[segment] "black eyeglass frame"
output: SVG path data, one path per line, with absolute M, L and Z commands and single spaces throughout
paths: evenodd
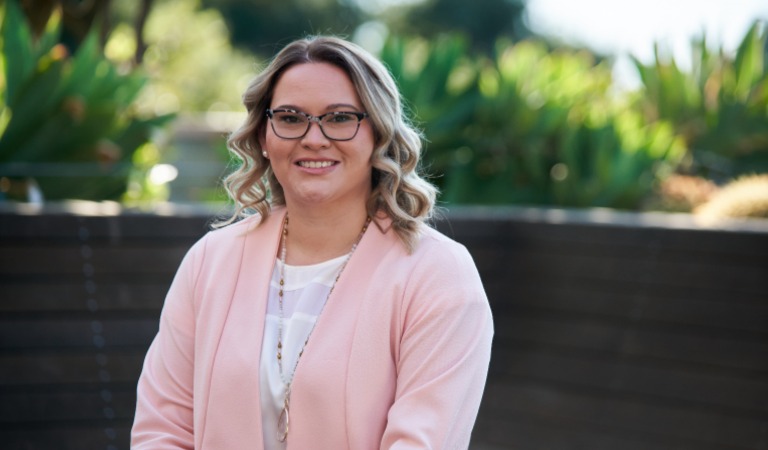
M 369 116 L 366 112 L 346 111 L 333 111 L 317 116 L 313 116 L 304 112 L 291 109 L 272 109 L 268 108 L 266 111 L 266 115 L 269 119 L 273 130 L 277 136 L 283 139 L 288 139 L 292 140 L 297 139 L 302 139 L 309 131 L 312 122 L 316 122 L 318 125 L 322 133 L 327 139 L 335 141 L 349 141 L 354 139 L 359 131 L 360 124 L 362 120 Z M 341 139 L 333 138 L 327 135 L 323 127 L 322 122 L 323 119 L 328 116 L 341 115 L 341 114 L 354 116 L 358 119 L 356 128 L 354 134 L 349 138 Z M 280 135 L 275 128 L 273 120 L 275 112 L 276 114 L 282 112 L 287 112 L 301 115 L 307 118 L 307 128 L 300 136 L 294 137 L 285 137 Z

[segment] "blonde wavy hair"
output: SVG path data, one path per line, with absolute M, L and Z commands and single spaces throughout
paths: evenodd
M 243 96 L 243 102 L 247 110 L 247 118 L 243 125 L 231 134 L 228 141 L 230 151 L 243 163 L 223 181 L 236 206 L 235 214 L 218 225 L 224 225 L 255 213 L 267 218 L 273 205 L 285 205 L 283 189 L 271 169 L 268 159 L 263 157 L 259 138 L 265 136 L 267 123 L 266 110 L 271 102 L 275 87 L 282 74 L 295 65 L 316 62 L 328 63 L 343 69 L 351 80 L 373 126 L 375 147 L 371 158 L 372 168 L 372 191 L 366 206 L 369 215 L 374 218 L 383 212 L 392 220 L 392 227 L 409 251 L 413 250 L 420 225 L 432 217 L 437 189 L 419 175 L 419 163 L 422 145 L 422 136 L 409 122 L 404 112 L 400 93 L 390 73 L 381 62 L 357 45 L 336 37 L 318 36 L 294 41 L 281 50 L 270 63 L 250 84 Z

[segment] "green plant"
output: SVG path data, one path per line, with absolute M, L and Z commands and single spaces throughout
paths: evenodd
M 391 37 L 385 44 L 380 55 L 381 60 L 387 65 L 397 82 L 407 107 L 417 125 L 422 127 L 426 138 L 425 155 L 429 172 L 439 174 L 449 173 L 455 157 L 470 143 L 466 138 L 467 131 L 472 125 L 472 120 L 478 97 L 476 63 L 470 58 L 466 41 L 459 36 L 442 36 L 432 41 L 416 38 Z M 443 186 L 445 178 L 439 177 L 434 180 L 438 186 Z
M 541 42 L 525 41 L 514 45 L 501 42 L 495 60 L 470 58 L 462 41 L 455 38 L 444 38 L 435 42 L 395 39 L 385 46 L 383 57 L 399 81 L 403 94 L 425 126 L 428 165 L 442 176 L 438 180 L 443 191 L 442 200 L 451 203 L 479 203 L 492 204 L 519 203 L 567 206 L 602 206 L 637 209 L 644 198 L 650 194 L 660 173 L 672 171 L 685 150 L 667 122 L 646 125 L 640 116 L 612 98 L 610 67 L 596 63 L 587 52 L 551 51 Z
M 551 53 L 542 42 L 526 41 L 514 45 L 504 42 L 499 43 L 496 59 L 485 62 L 479 81 L 480 98 L 473 119 L 470 149 L 473 158 L 457 159 L 453 169 L 454 174 L 446 190 L 447 200 L 457 202 L 559 204 L 568 199 L 556 199 L 553 194 L 554 180 L 574 180 L 578 173 L 559 154 L 562 148 L 574 151 L 581 145 L 600 144 L 595 138 L 591 144 L 586 133 L 575 133 L 587 118 L 584 106 L 594 102 L 604 104 L 611 74 L 603 67 L 594 67 L 589 55 L 564 52 Z
M 230 42 L 229 30 L 221 14 L 214 8 L 202 9 L 199 0 L 166 0 L 156 3 L 148 17 L 144 32 L 147 47 L 141 67 L 150 78 L 137 100 L 140 110 L 149 112 L 166 111 L 179 111 L 185 113 L 196 113 L 212 111 L 244 111 L 241 95 L 255 74 L 257 60 L 254 56 L 233 48 Z M 118 27 L 107 45 L 108 50 L 112 48 L 109 44 L 114 43 L 114 48 L 126 47 L 130 48 L 136 45 L 134 33 L 126 27 Z
M 95 200 L 119 199 L 125 190 L 133 152 L 149 139 L 151 130 L 166 123 L 171 116 L 140 118 L 133 113 L 132 105 L 146 78 L 137 72 L 123 74 L 102 55 L 94 29 L 71 57 L 62 45 L 58 44 L 60 31 L 60 13 L 53 15 L 42 35 L 34 39 L 17 2 L 10 0 L 5 3 L 2 34 L 4 78 L 0 108 L 0 177 L 32 177 L 37 181 L 46 199 L 78 198 Z
M 648 121 L 669 120 L 684 138 L 690 151 L 683 171 L 723 181 L 747 173 L 768 171 L 768 65 L 765 60 L 766 46 L 766 26 L 756 22 L 744 36 L 734 56 L 727 55 L 722 48 L 714 52 L 709 49 L 704 35 L 692 42 L 692 67 L 690 71 L 681 70 L 673 57 L 664 55 L 656 48 L 654 64 L 647 65 L 635 60 L 644 87 L 638 96 L 640 106 Z

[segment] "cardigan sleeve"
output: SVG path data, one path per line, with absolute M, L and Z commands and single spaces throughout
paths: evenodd
M 381 448 L 390 450 L 417 449 L 467 449 L 487 377 L 493 331 L 491 311 L 474 262 L 464 247 L 454 243 L 448 244 L 444 241 L 417 262 L 405 291 L 402 318 L 402 332 L 398 352 L 396 389 L 394 402 L 389 411 Z
M 183 260 L 167 294 L 161 315 L 159 330 L 146 355 L 137 390 L 137 405 L 131 436 L 131 449 L 192 449 L 194 445 L 193 420 L 193 388 L 195 317 L 194 299 L 195 283 L 204 255 L 204 240 L 192 247 Z

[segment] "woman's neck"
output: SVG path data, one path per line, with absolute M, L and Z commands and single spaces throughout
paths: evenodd
M 293 265 L 307 265 L 321 262 L 347 254 L 357 240 L 366 221 L 367 213 L 363 204 L 362 208 L 350 209 L 339 213 L 288 207 L 288 233 L 286 263 Z

